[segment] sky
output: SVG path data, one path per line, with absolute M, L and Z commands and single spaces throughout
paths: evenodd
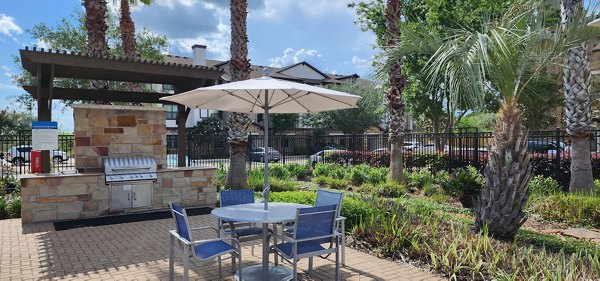
M 375 36 L 369 32 L 364 32 L 353 22 L 357 19 L 354 11 L 346 7 L 353 0 L 248 0 L 249 12 L 247 25 L 249 41 L 249 58 L 254 65 L 284 66 L 303 61 L 308 62 L 324 72 L 342 74 L 358 74 L 365 78 L 373 71 L 369 63 L 376 52 L 374 48 Z M 225 60 L 229 58 L 230 28 L 229 0 L 156 0 L 151 6 L 137 6 L 132 8 L 132 17 L 138 31 L 144 27 L 168 38 L 169 54 L 183 56 L 191 56 L 191 46 L 195 44 L 207 45 L 207 59 Z M 11 83 L 10 75 L 20 70 L 13 60 L 12 55 L 18 55 L 18 50 L 28 46 L 44 47 L 44 42 L 35 41 L 26 31 L 41 22 L 55 27 L 61 19 L 70 17 L 76 10 L 83 10 L 80 0 L 0 0 L 0 96 L 0 109 L 26 110 L 22 105 L 15 103 L 14 98 L 26 92 Z M 72 111 L 57 100 L 53 102 L 53 120 L 58 122 L 62 131 L 73 131 Z M 110 7 L 114 8 L 112 0 L 107 0 Z

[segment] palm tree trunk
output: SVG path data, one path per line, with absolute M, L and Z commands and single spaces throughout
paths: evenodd
M 138 58 L 135 38 L 135 27 L 134 23 L 131 18 L 130 5 L 129 0 L 120 0 L 120 22 L 121 38 L 124 55 L 127 60 L 135 60 Z M 129 82 L 125 82 L 125 90 L 135 92 L 141 92 L 141 85 L 138 83 Z M 131 103 L 131 105 L 141 105 L 141 103 Z
M 564 90 L 567 131 L 572 139 L 571 164 L 571 176 L 569 190 L 572 192 L 595 192 L 591 165 L 590 144 L 591 122 L 591 99 L 589 91 L 591 77 L 589 67 L 589 63 L 587 55 L 587 43 L 584 42 L 579 46 L 570 49 L 566 55 L 563 71 L 563 82 Z M 571 17 L 582 11 L 583 5 L 583 0 L 561 0 L 561 23 L 564 28 Z
M 529 159 L 531 154 L 527 151 L 527 130 L 522 126 L 521 113 L 515 104 L 505 105 L 500 108 L 498 119 L 495 126 L 493 140 L 489 155 L 489 161 L 485 168 L 484 173 L 486 184 L 480 195 L 480 199 L 475 209 L 475 223 L 476 229 L 482 231 L 487 224 L 488 233 L 497 239 L 508 240 L 513 239 L 517 231 L 526 219 L 524 208 L 530 194 L 528 184 L 532 176 Z
M 247 114 L 239 113 L 230 113 L 228 120 L 228 141 L 230 145 L 230 164 L 225 185 L 227 189 L 245 188 L 247 186 L 246 163 L 246 153 L 248 137 L 248 127 L 251 122 Z M 247 58 L 248 54 L 247 43 L 248 42 L 246 21 L 247 17 L 247 0 L 231 0 L 231 43 L 230 47 L 231 55 L 231 59 L 229 62 L 229 71 L 232 82 L 237 81 L 248 80 L 250 73 L 250 63 Z
M 386 94 L 386 104 L 389 115 L 388 125 L 390 149 L 390 167 L 389 180 L 397 182 L 403 182 L 403 148 L 405 128 L 405 105 L 402 97 L 402 93 L 407 83 L 401 73 L 401 61 L 397 61 L 394 67 L 391 68 L 388 74 L 388 83 L 389 88 Z M 392 46 L 397 43 L 397 39 L 400 35 L 400 28 L 402 9 L 402 2 L 397 0 L 387 0 L 386 10 L 387 45 Z
M 108 27 L 106 22 L 107 4 L 105 0 L 84 0 L 83 5 L 86 11 L 86 17 L 85 24 L 87 32 L 87 50 L 90 55 L 101 57 L 105 57 L 108 51 L 108 47 L 106 39 L 106 32 Z M 100 90 L 108 90 L 109 86 L 108 81 L 102 80 L 91 81 L 91 89 Z M 94 102 L 98 104 L 112 104 L 109 102 Z

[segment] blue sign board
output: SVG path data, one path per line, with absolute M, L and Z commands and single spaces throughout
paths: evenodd
M 54 121 L 33 121 L 32 124 L 32 129 L 58 129 L 58 123 Z

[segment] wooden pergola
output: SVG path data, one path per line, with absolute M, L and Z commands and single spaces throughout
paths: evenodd
M 132 61 L 122 57 L 108 56 L 104 57 L 94 56 L 84 53 L 79 53 L 39 49 L 35 47 L 31 50 L 27 47 L 19 50 L 22 65 L 24 69 L 36 77 L 36 85 L 22 87 L 37 100 L 38 108 L 38 121 L 52 121 L 52 100 L 78 100 L 90 102 L 100 101 L 121 102 L 156 103 L 168 103 L 159 99 L 170 94 L 157 93 L 97 90 L 53 87 L 54 78 L 66 78 L 159 84 L 166 84 L 173 85 L 175 94 L 215 84 L 223 72 L 213 67 L 171 63 L 137 59 Z M 185 167 L 185 125 L 190 109 L 178 104 L 177 124 L 178 128 L 178 167 Z M 42 173 L 50 173 L 50 151 L 42 151 Z

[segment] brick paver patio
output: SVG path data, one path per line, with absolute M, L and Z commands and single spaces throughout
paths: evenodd
M 0 221 L 0 280 L 54 280 L 58 279 L 77 280 L 168 280 L 168 238 L 167 229 L 173 229 L 172 219 L 167 219 L 56 231 L 51 223 L 30 224 L 22 227 L 19 219 Z M 340 270 L 342 280 L 442 280 L 441 278 L 414 267 L 385 260 L 348 248 L 346 266 Z M 311 276 L 306 276 L 307 260 L 302 261 L 299 266 L 301 280 L 333 280 L 334 265 L 331 257 L 327 260 L 315 258 L 314 270 Z M 203 264 L 192 259 L 190 266 L 190 280 L 219 280 L 216 263 Z M 255 256 L 251 256 L 250 243 L 246 242 L 243 251 L 244 265 L 260 264 L 261 246 L 255 247 Z M 192 225 L 216 225 L 215 219 L 208 215 L 190 217 Z M 231 266 L 230 259 L 223 261 L 223 276 L 225 280 L 234 280 L 230 271 Z M 181 257 L 176 256 L 175 269 L 176 280 L 181 279 L 183 271 Z

